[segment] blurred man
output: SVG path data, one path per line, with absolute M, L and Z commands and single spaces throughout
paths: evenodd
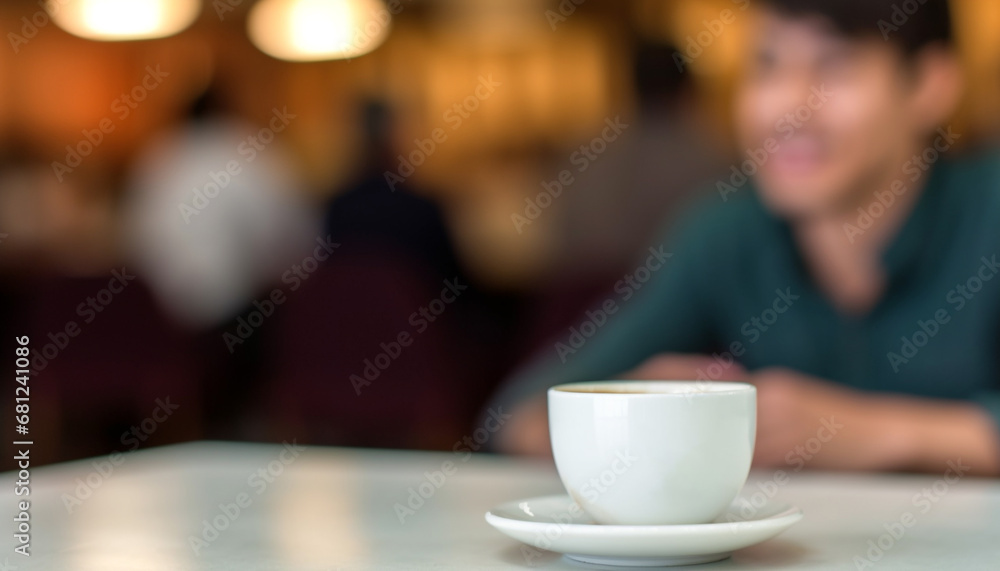
M 514 413 L 500 444 L 507 451 L 546 453 L 548 445 L 543 388 L 561 382 L 607 378 L 747 380 L 757 385 L 759 405 L 755 465 L 872 470 L 944 470 L 947 462 L 959 462 L 982 474 L 1000 474 L 1000 223 L 1000 161 L 992 155 L 956 162 L 953 148 L 963 137 L 946 124 L 960 100 L 962 79 L 945 0 L 912 1 L 904 12 L 891 0 L 766 0 L 754 11 L 747 66 L 735 101 L 743 158 L 718 181 L 715 200 L 691 214 L 666 247 L 654 243 L 646 263 L 624 279 L 601 307 L 507 385 L 497 401 Z

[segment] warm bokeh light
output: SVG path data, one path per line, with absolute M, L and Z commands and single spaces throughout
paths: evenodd
M 312 61 L 341 59 L 360 56 L 373 50 L 383 42 L 388 34 L 391 16 L 384 3 L 378 0 L 263 0 L 254 6 L 249 16 L 248 32 L 255 45 L 264 52 L 276 58 L 291 61 Z
M 200 0 L 65 0 L 61 2 L 52 3 L 49 9 L 53 19 L 61 28 L 74 35 L 88 39 L 109 41 L 122 40 L 138 40 L 165 37 L 178 33 L 193 23 L 200 10 Z

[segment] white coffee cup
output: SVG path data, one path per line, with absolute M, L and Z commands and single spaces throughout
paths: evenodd
M 756 427 L 756 389 L 752 384 L 733 382 L 682 381 L 603 381 L 558 385 L 548 390 L 550 432 L 555 463 L 562 482 L 573 499 L 598 523 L 625 525 L 692 524 L 711 522 L 725 511 L 745 484 L 753 455 Z

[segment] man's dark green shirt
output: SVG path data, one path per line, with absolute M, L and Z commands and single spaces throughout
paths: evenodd
M 973 400 L 986 407 L 1000 424 L 1000 158 L 995 152 L 955 161 L 938 161 L 929 171 L 924 188 L 905 191 L 921 193 L 905 222 L 882 255 L 888 283 L 880 301 L 865 315 L 847 315 L 837 310 L 818 288 L 804 264 L 787 224 L 767 211 L 750 185 L 692 210 L 663 248 L 671 257 L 653 256 L 574 326 L 543 351 L 544 355 L 514 377 L 498 395 L 499 404 L 510 406 L 521 399 L 563 382 L 612 378 L 660 352 L 719 354 L 722 363 L 732 355 L 749 371 L 778 365 L 863 390 L 902 393 L 932 398 Z M 898 205 L 889 188 L 872 196 L 870 205 L 858 213 L 858 223 L 844 227 L 844 239 L 850 241 L 872 221 Z M 705 378 L 718 377 L 718 370 L 704 370 Z M 908 175 L 899 175 L 902 182 L 911 185 Z

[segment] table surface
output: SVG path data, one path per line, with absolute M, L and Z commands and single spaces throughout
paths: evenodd
M 364 570 L 415 569 L 590 569 L 549 552 L 529 562 L 518 544 L 490 527 L 482 517 L 489 508 L 504 501 L 561 492 L 552 463 L 481 455 L 305 447 L 300 450 L 279 445 L 201 442 L 140 451 L 120 458 L 101 458 L 32 469 L 30 496 L 14 496 L 14 472 L 3 473 L 0 571 Z M 761 472 L 752 473 L 747 490 L 804 508 L 805 518 L 779 537 L 735 553 L 729 560 L 684 569 L 975 569 L 1000 570 L 1000 481 L 966 477 L 947 483 L 944 466 L 939 476 Z M 31 557 L 16 555 L 13 522 L 17 501 L 30 499 Z M 399 509 L 410 501 L 411 491 L 430 496 L 410 512 Z M 897 540 L 887 530 L 905 530 Z

